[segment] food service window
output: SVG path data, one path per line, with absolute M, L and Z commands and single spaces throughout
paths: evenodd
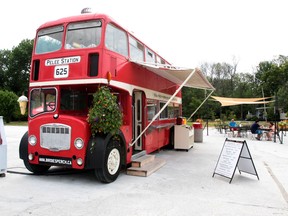
M 166 106 L 164 110 L 160 113 L 160 119 L 167 119 L 168 117 L 168 106 Z M 160 102 L 160 110 L 164 107 L 166 103 L 164 102 Z
M 152 100 L 147 100 L 147 113 L 148 121 L 151 121 L 156 114 L 157 110 L 157 105 L 156 101 Z
M 173 103 L 170 103 L 168 106 L 168 118 L 174 118 L 175 116 L 174 112 L 174 108 Z
M 173 115 L 174 113 L 174 118 L 176 118 L 181 115 L 180 108 L 180 104 L 174 104 L 174 108 Z

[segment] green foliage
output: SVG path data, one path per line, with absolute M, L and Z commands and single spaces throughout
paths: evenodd
M 288 81 L 288 57 L 281 55 L 277 58 L 270 61 L 264 61 L 259 63 L 256 73 L 236 73 L 237 64 L 232 66 L 226 63 L 217 63 L 209 64 L 207 63 L 202 65 L 201 69 L 208 78 L 211 83 L 217 90 L 212 95 L 218 96 L 236 98 L 241 98 L 262 97 L 264 92 L 264 97 L 272 97 L 277 95 L 277 103 L 272 103 L 266 104 L 268 119 L 274 119 L 274 108 L 278 109 L 279 108 L 285 112 L 288 112 L 288 99 L 287 95 Z M 214 117 L 219 118 L 220 116 L 229 118 L 231 112 L 235 113 L 236 119 L 245 119 L 246 115 L 248 112 L 256 114 L 256 108 L 264 106 L 262 105 L 245 105 L 221 107 L 219 103 L 217 106 L 212 106 L 215 113 Z M 210 101 L 206 101 L 210 105 L 207 107 L 211 107 Z M 197 113 L 201 113 L 200 109 Z
M 19 95 L 28 90 L 28 86 L 30 73 L 30 69 L 32 53 L 33 45 L 33 40 L 23 40 L 18 46 L 13 48 L 12 51 L 10 58 L 9 71 L 9 80 L 8 85 L 9 89 Z
M 230 111 L 228 117 L 228 119 L 232 120 L 230 119 L 235 119 L 236 120 L 237 119 L 235 113 L 234 115 L 234 111 Z
M 87 120 L 89 123 L 91 128 L 91 132 L 93 136 L 98 133 L 102 133 L 106 134 L 110 133 L 113 135 L 117 134 L 119 129 L 122 124 L 122 114 L 118 105 L 116 96 L 112 94 L 107 86 L 103 86 L 98 89 L 98 90 L 93 96 L 93 106 L 89 111 Z
M 182 92 L 182 100 L 183 102 L 182 107 L 183 113 L 182 111 L 183 116 L 189 118 L 194 111 L 196 110 L 206 97 L 207 96 L 204 90 L 200 89 L 196 89 L 185 87 L 183 87 Z M 214 113 L 212 112 L 213 108 L 213 104 L 210 104 L 209 102 L 205 102 L 207 103 L 199 109 L 196 113 L 191 120 L 195 121 L 198 118 L 204 119 L 211 118 L 212 114 L 214 117 Z
M 7 85 L 8 79 L 7 75 L 9 66 L 9 61 L 11 53 L 11 51 L 7 50 L 0 50 L 0 89 L 5 89 L 5 88 Z
M 275 96 L 275 100 L 277 95 L 277 100 L 274 105 L 276 109 L 280 108 L 285 112 L 287 112 L 288 108 L 287 90 L 288 84 L 288 57 L 286 57 L 281 55 L 277 58 L 270 61 L 266 61 L 259 63 L 259 65 L 256 73 L 256 77 L 263 82 L 260 83 L 264 90 L 265 95 L 271 96 Z M 273 116 L 273 112 L 271 110 L 270 114 L 268 111 L 268 116 Z
M 16 94 L 12 92 L 5 90 L 4 91 L 0 90 L 0 116 L 3 116 L 5 122 L 9 123 L 11 120 L 13 115 L 19 108 L 17 100 L 18 98 Z
M 33 40 L 26 39 L 22 41 L 17 47 L 13 47 L 12 51 L 6 50 L 0 50 L 0 82 L 1 80 L 0 88 L 15 92 L 17 95 L 21 95 L 24 92 L 28 92 L 28 86 L 30 71 L 30 67 L 32 54 L 33 44 Z

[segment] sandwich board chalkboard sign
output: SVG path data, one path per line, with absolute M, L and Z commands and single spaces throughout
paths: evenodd
M 233 178 L 237 167 L 241 175 L 241 172 L 250 173 L 248 174 L 256 175 L 259 181 L 259 177 L 258 175 L 249 150 L 246 141 L 233 140 L 226 138 L 216 165 L 213 175 L 217 174 L 224 177 L 229 178 L 231 184 L 231 182 Z

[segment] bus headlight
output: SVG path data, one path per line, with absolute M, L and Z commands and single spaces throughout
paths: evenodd
M 80 138 L 76 138 L 74 142 L 74 146 L 78 149 L 82 149 L 84 145 L 84 143 L 82 139 Z
M 32 135 L 30 135 L 28 139 L 29 144 L 33 146 L 35 146 L 37 142 L 37 140 L 36 136 Z

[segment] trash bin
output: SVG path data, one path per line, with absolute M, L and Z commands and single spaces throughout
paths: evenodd
M 203 131 L 202 124 L 198 122 L 194 123 L 193 122 L 194 134 L 194 142 L 198 142 L 202 143 L 203 141 Z

